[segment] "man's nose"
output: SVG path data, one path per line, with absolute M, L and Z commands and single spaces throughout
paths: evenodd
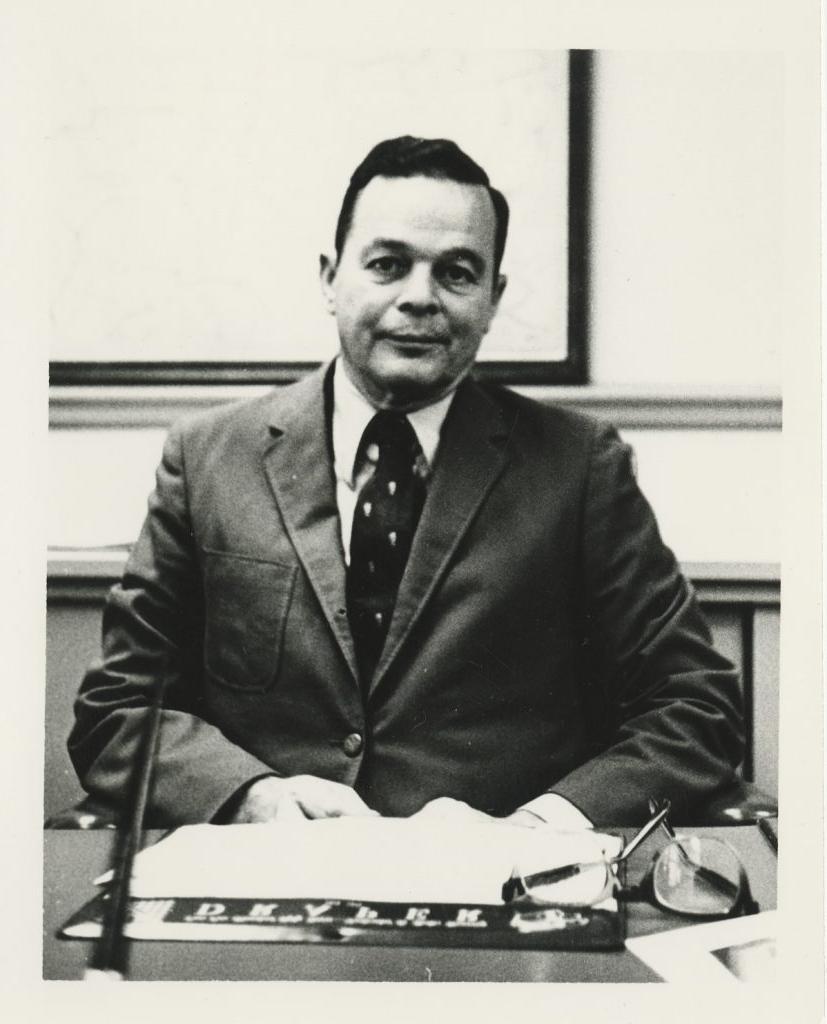
M 397 298 L 397 306 L 400 311 L 420 315 L 432 315 L 438 312 L 439 306 L 434 289 L 434 283 L 430 267 L 423 265 L 414 265 L 405 278 Z

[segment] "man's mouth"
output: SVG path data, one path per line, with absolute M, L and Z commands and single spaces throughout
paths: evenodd
M 390 341 L 401 346 L 420 347 L 424 347 L 446 346 L 449 340 L 445 335 L 414 332 L 393 332 L 383 331 L 380 336 L 382 339 Z

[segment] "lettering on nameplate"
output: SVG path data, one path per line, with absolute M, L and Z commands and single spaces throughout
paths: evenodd
M 429 919 L 430 910 L 429 908 L 419 907 L 410 907 L 405 916 L 405 920 L 416 923 L 421 923 Z
M 225 911 L 225 906 L 223 903 L 211 902 L 203 902 L 195 912 L 193 916 L 196 917 L 214 918 L 223 915 Z
M 446 920 L 445 924 L 446 928 L 466 927 L 481 928 L 485 928 L 488 926 L 486 921 L 483 916 L 482 908 L 477 907 L 475 908 L 458 908 L 455 919 Z
M 249 917 L 254 918 L 266 918 L 271 919 L 278 904 L 279 903 L 267 903 L 255 902 L 249 912 Z
M 328 923 L 333 920 L 329 912 L 337 905 L 330 901 L 326 901 L 318 904 L 306 903 L 305 908 L 308 922 Z

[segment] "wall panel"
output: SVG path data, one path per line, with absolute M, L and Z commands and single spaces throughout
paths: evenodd
M 636 450 L 638 478 L 659 519 L 664 538 L 683 562 L 779 562 L 781 490 L 775 485 L 781 473 L 781 433 L 776 427 L 727 429 L 711 427 L 654 427 L 638 405 L 630 426 L 621 426 L 621 434 Z M 56 426 L 48 435 L 49 487 L 47 538 L 51 546 L 95 547 L 133 542 L 141 525 L 165 433 L 160 412 L 144 427 L 129 411 L 122 424 L 112 421 L 96 426 Z M 617 421 L 617 406 L 598 414 Z M 587 402 L 571 402 L 570 407 L 592 410 Z M 182 403 L 174 404 L 166 412 L 182 413 Z M 204 407 L 194 402 L 192 412 Z

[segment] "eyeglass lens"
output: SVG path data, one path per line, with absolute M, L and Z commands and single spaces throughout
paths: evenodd
M 656 900 L 666 908 L 683 914 L 706 915 L 726 915 L 732 911 L 740 897 L 742 870 L 737 855 L 728 845 L 716 839 L 693 836 L 679 837 L 662 850 L 655 862 L 652 881 Z
M 566 906 L 588 906 L 601 901 L 611 884 L 613 873 L 609 864 L 604 862 L 577 865 L 577 873 L 560 880 L 548 881 L 543 877 L 543 873 L 523 876 L 525 894 L 537 902 Z

